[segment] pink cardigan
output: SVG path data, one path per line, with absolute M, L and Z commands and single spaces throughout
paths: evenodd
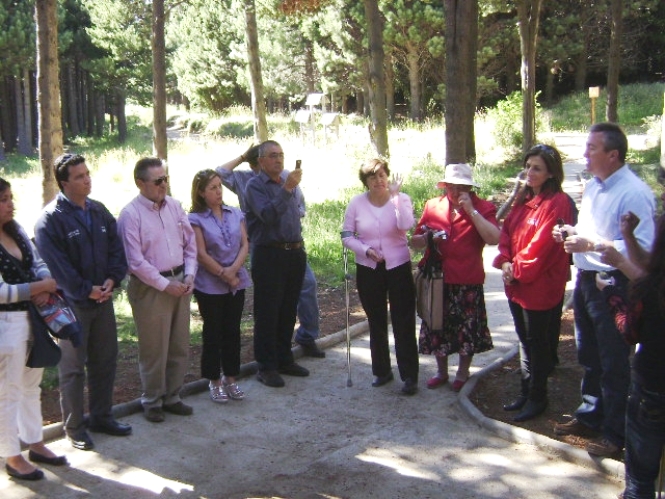
M 403 192 L 392 198 L 383 206 L 378 209 L 369 202 L 368 192 L 352 197 L 346 211 L 342 230 L 357 234 L 342 239 L 343 245 L 355 253 L 355 260 L 357 264 L 376 269 L 376 262 L 366 256 L 367 250 L 371 247 L 382 252 L 386 265 L 386 269 L 391 269 L 410 261 L 410 255 L 406 232 L 414 226 L 415 221 L 411 199 Z

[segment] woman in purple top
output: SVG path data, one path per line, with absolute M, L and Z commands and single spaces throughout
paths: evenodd
M 419 361 L 415 330 L 415 286 L 413 281 L 410 256 L 406 233 L 415 223 L 411 199 L 408 195 L 399 192 L 402 182 L 399 175 L 389 182 L 390 171 L 387 163 L 380 159 L 371 159 L 360 168 L 359 177 L 368 191 L 355 197 L 350 201 L 345 214 L 342 236 L 343 245 L 355 253 L 357 287 L 360 300 L 369 321 L 372 370 L 375 377 L 371 386 L 379 387 L 393 380 L 387 330 L 387 300 L 390 304 L 390 311 L 398 369 L 403 382 L 402 393 L 409 395 L 416 394 L 417 388 Z
M 221 177 L 212 169 L 197 172 L 192 183 L 192 204 L 189 219 L 195 233 L 199 266 L 194 283 L 194 294 L 203 320 L 201 368 L 202 376 L 209 379 L 210 398 L 213 402 L 222 403 L 230 399 L 239 400 L 244 399 L 244 393 L 238 386 L 236 378 L 240 371 L 240 323 L 244 306 L 245 290 L 251 283 L 248 273 L 244 266 L 249 247 L 243 214 L 240 210 L 223 204 Z

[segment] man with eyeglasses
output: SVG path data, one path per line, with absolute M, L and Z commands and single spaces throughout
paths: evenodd
M 623 340 L 615 324 L 608 304 L 596 284 L 596 276 L 601 272 L 608 274 L 620 287 L 627 287 L 628 278 L 622 271 L 604 262 L 601 254 L 611 246 L 626 256 L 629 251 L 621 231 L 621 216 L 630 211 L 640 219 L 634 234 L 639 245 L 650 250 L 653 239 L 655 201 L 651 189 L 631 171 L 625 161 L 628 145 L 624 132 L 615 123 L 598 123 L 591 126 L 586 144 L 585 157 L 587 161 L 586 169 L 595 177 L 585 185 L 578 222 L 575 226 L 555 226 L 553 233 L 555 240 L 564 244 L 565 252 L 573 254 L 573 263 L 579 269 L 574 294 L 575 329 L 579 363 L 585 368 L 581 388 L 582 401 L 570 422 L 555 424 L 554 431 L 557 435 L 599 436 L 587 444 L 586 449 L 592 455 L 610 457 L 620 452 L 625 443 L 625 416 L 630 376 L 629 356 L 630 348 Z
M 180 392 L 188 366 L 190 322 L 190 298 L 197 269 L 197 253 L 194 233 L 187 216 L 178 201 L 167 195 L 168 178 L 161 159 L 148 157 L 138 160 L 134 170 L 134 180 L 140 192 L 121 212 L 118 219 L 118 229 L 124 244 L 130 275 L 127 292 L 137 330 L 139 349 L 139 369 L 143 391 L 141 400 L 146 420 L 157 423 L 165 420 L 164 412 L 185 416 L 193 414 L 193 408 L 180 400 Z
M 309 264 L 307 264 L 297 307 L 297 315 L 299 326 L 295 334 L 295 340 L 301 347 L 305 356 L 316 358 L 325 358 L 326 353 L 317 346 L 316 341 L 320 333 L 320 313 L 317 295 L 317 283 L 316 278 Z M 222 165 L 216 168 L 222 179 L 223 185 L 229 189 L 237 195 L 240 207 L 243 212 L 247 212 L 247 205 L 245 197 L 246 186 L 249 181 L 260 173 L 258 158 L 260 146 L 252 146 L 246 152 Z M 301 218 L 305 216 L 306 212 L 304 197 L 299 186 L 295 191 L 299 204 Z M 249 163 L 251 170 L 234 170 L 245 161 Z M 253 237 L 249 233 L 250 245 Z M 288 173 L 283 170 L 282 178 Z
M 113 304 L 113 290 L 119 287 L 127 272 L 127 265 L 121 239 L 117 235 L 116 220 L 103 204 L 88 197 L 91 191 L 90 173 L 83 156 L 65 153 L 55 160 L 55 178 L 60 189 L 56 199 L 46 206 L 35 226 L 35 243 L 41 255 L 72 305 L 82 327 L 83 336 L 81 346 L 76 349 L 69 340 L 60 340 L 62 358 L 58 365 L 61 408 L 66 435 L 73 447 L 82 450 L 90 450 L 95 446 L 87 431 L 84 414 L 84 391 L 87 373 L 89 415 L 87 429 L 115 436 L 131 435 L 131 426 L 115 420 L 112 414 L 113 394 L 118 349 L 116 321 Z
M 309 376 L 309 371 L 294 362 L 291 350 L 291 340 L 295 323 L 298 300 L 303 281 L 306 264 L 306 256 L 302 239 L 299 200 L 296 192 L 302 176 L 302 170 L 296 169 L 284 176 L 284 155 L 280 143 L 270 140 L 260 144 L 258 161 L 261 172 L 247 182 L 245 193 L 247 207 L 246 220 L 253 248 L 252 253 L 251 270 L 254 287 L 254 354 L 259 367 L 257 379 L 267 386 L 276 387 L 285 386 L 281 374 L 295 376 Z

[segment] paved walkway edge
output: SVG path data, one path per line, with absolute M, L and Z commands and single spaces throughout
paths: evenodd
M 115 418 L 121 418 L 137 412 L 142 412 L 140 397 L 129 402 L 118 404 L 113 407 L 113 414 Z M 317 344 L 321 349 L 325 349 L 346 341 L 346 329 L 326 336 L 317 340 Z M 204 379 L 200 379 L 184 385 L 181 391 L 182 397 L 199 393 L 208 389 L 208 380 Z M 43 428 L 43 437 L 45 441 L 49 441 L 61 438 L 64 433 L 63 422 L 49 424 Z M 365 333 L 369 330 L 368 321 L 361 322 L 349 327 L 349 333 L 352 339 Z M 240 378 L 254 374 L 258 370 L 256 361 L 252 361 L 241 366 L 239 377 Z M 302 349 L 299 345 L 291 349 L 296 359 L 303 356 Z
M 508 441 L 534 445 L 543 450 L 550 453 L 559 458 L 580 466 L 594 469 L 613 477 L 624 479 L 624 463 L 613 459 L 593 457 L 583 450 L 568 444 L 539 434 L 528 430 L 486 417 L 471 401 L 469 397 L 478 381 L 484 376 L 501 366 L 518 354 L 518 346 L 514 346 L 507 353 L 471 376 L 460 392 L 458 402 L 464 412 L 469 416 L 481 427 Z

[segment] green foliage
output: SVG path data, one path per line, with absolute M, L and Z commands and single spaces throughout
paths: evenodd
M 660 116 L 663 111 L 663 96 L 665 89 L 665 83 L 654 83 L 650 84 L 636 84 L 622 85 L 619 90 L 619 103 L 618 112 L 620 125 L 625 128 L 642 127 L 645 118 L 656 115 Z M 557 132 L 566 130 L 571 131 L 584 131 L 590 126 L 591 102 L 587 91 L 576 92 L 565 97 L 556 104 L 553 109 L 547 112 L 550 116 L 551 130 Z M 601 89 L 600 97 L 596 101 L 596 121 L 604 121 L 606 101 L 606 90 Z
M 522 94 L 519 90 L 507 96 L 504 100 L 498 102 L 495 108 L 488 110 L 487 114 L 494 123 L 494 133 L 496 141 L 504 146 L 521 147 L 523 139 L 522 120 Z M 542 116 L 539 104 L 536 101 L 536 129 L 542 129 Z

